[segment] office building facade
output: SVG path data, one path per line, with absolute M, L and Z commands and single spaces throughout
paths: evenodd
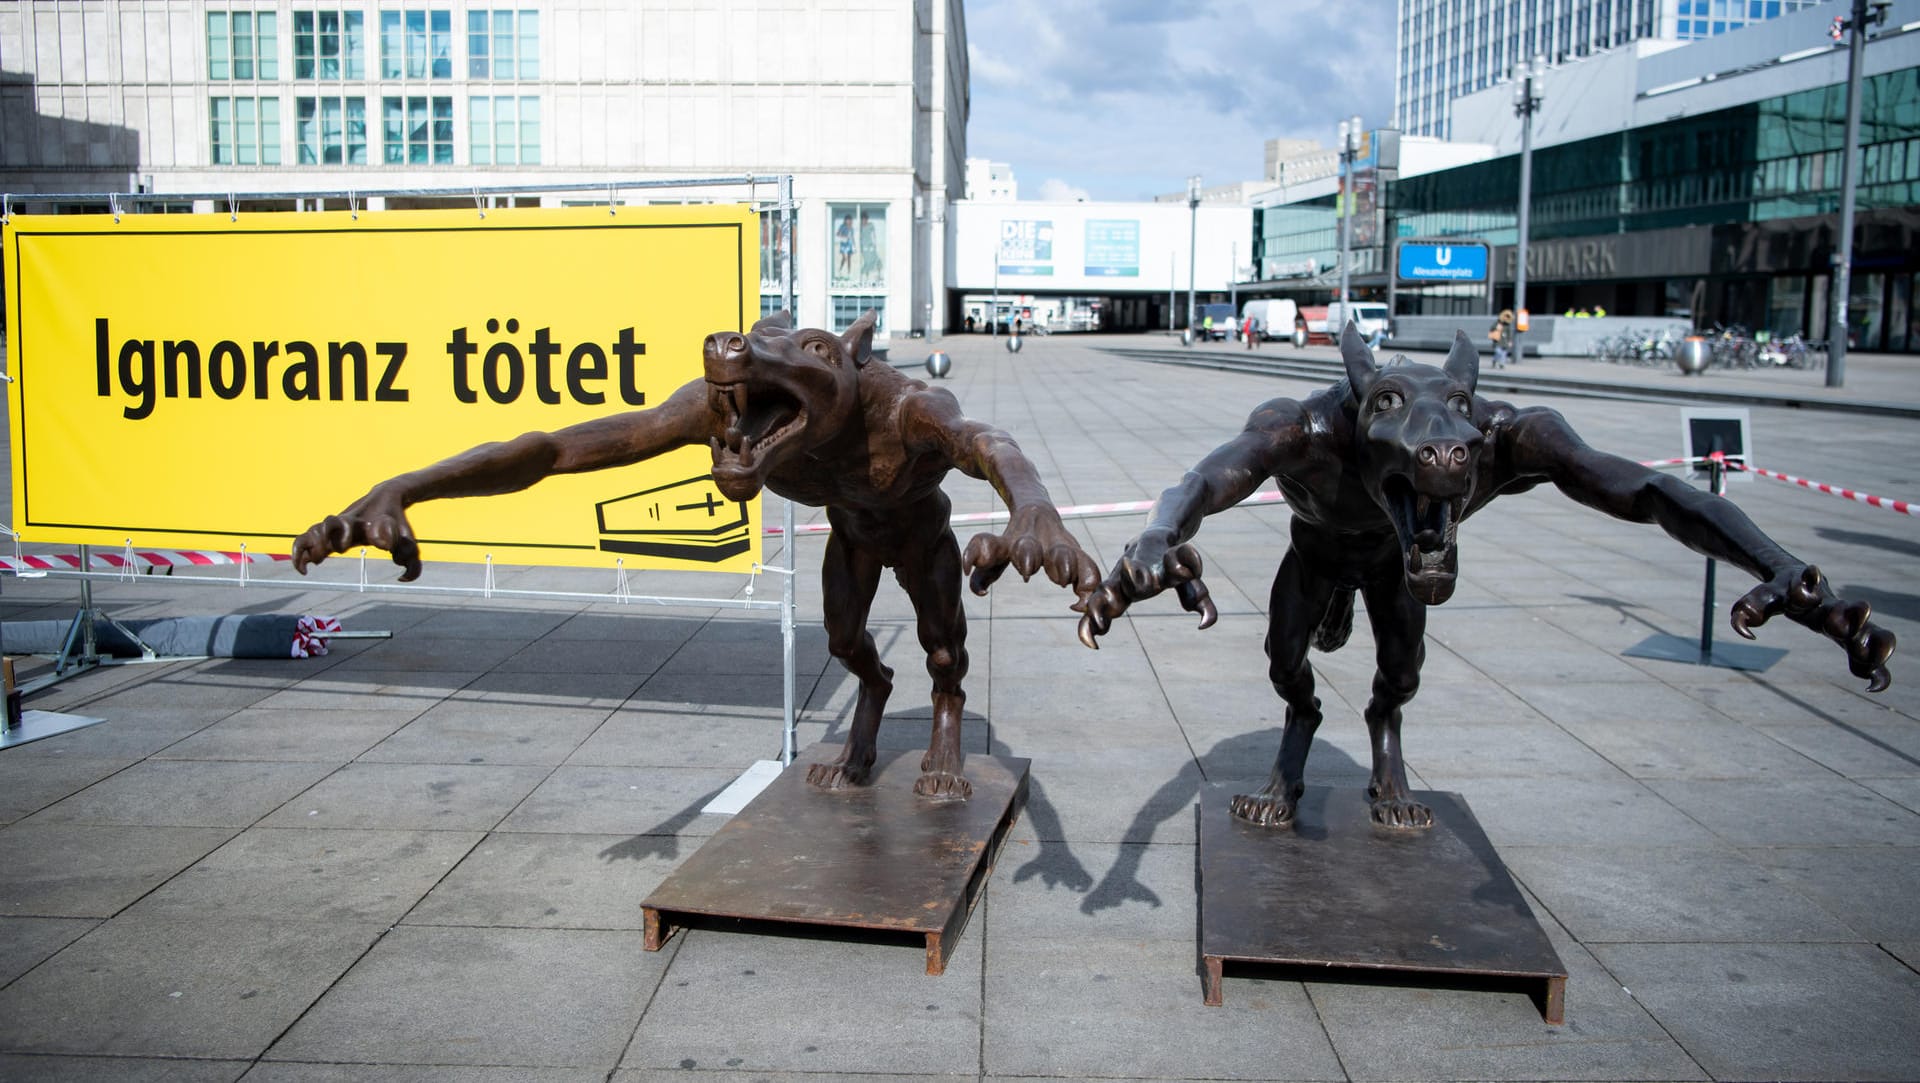
M 1814 6 L 1823 0 L 1402 0 L 1398 6 L 1395 127 L 1407 134 L 1452 139 L 1450 102 L 1503 81 L 1516 66 L 1536 57 L 1558 66 L 1647 39 L 1674 44 L 1704 39 Z
M 1755 27 L 1644 56 L 1631 49 L 1549 70 L 1538 83 L 1541 105 L 1535 124 L 1526 306 L 1538 314 L 1599 308 L 1615 315 L 1681 319 L 1705 330 L 1723 324 L 1819 339 L 1830 337 L 1846 106 L 1847 50 L 1825 36 L 1830 11 L 1803 11 Z M 1518 255 L 1519 131 L 1507 87 L 1496 87 L 1454 102 L 1455 125 L 1478 143 L 1479 160 L 1428 169 L 1403 150 L 1397 171 L 1361 160 L 1352 276 L 1359 298 L 1383 301 L 1394 286 L 1399 314 L 1468 313 L 1512 305 Z M 1864 49 L 1855 241 L 1847 310 L 1849 339 L 1859 349 L 1920 353 L 1920 311 L 1913 302 L 1920 275 L 1920 0 L 1896 0 Z M 1267 292 L 1323 300 L 1337 260 L 1337 184 L 1331 181 L 1285 192 L 1256 209 L 1255 225 Z M 1411 237 L 1484 242 L 1492 248 L 1493 283 L 1409 287 L 1387 280 L 1395 242 Z
M 35 0 L 0 6 L 0 189 L 30 208 L 32 192 L 231 193 L 250 210 L 345 208 L 346 197 L 300 201 L 277 193 L 479 188 L 483 201 L 556 205 L 595 199 L 575 193 L 486 197 L 487 188 L 607 185 L 608 198 L 628 203 L 774 197 L 779 175 L 793 175 L 799 210 L 793 236 L 799 320 L 841 328 L 869 307 L 881 310 L 882 337 L 922 332 L 945 314 L 946 206 L 963 195 L 968 72 L 962 0 Z M 748 175 L 766 180 L 722 198 L 696 189 L 621 194 L 616 183 Z M 778 303 L 777 237 L 763 229 L 764 308 Z M 359 204 L 388 209 L 446 204 L 448 199 L 398 196 Z M 212 209 L 205 197 L 159 209 Z

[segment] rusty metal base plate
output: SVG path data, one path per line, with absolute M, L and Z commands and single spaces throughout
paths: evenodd
M 1566 969 L 1460 794 L 1420 790 L 1415 797 L 1433 809 L 1435 824 L 1425 831 L 1390 830 L 1372 825 L 1364 786 L 1307 789 L 1293 828 L 1258 827 L 1230 816 L 1231 796 L 1250 787 L 1213 785 L 1203 793 L 1200 818 L 1201 934 L 1206 1004 L 1221 1004 L 1224 964 L 1259 964 L 1269 974 L 1291 979 L 1341 977 L 1405 984 L 1520 989 L 1530 993 L 1548 1024 L 1563 1022 Z
M 927 974 L 940 975 L 990 874 L 997 853 L 1026 800 L 1029 759 L 968 754 L 962 772 L 973 788 L 968 800 L 924 798 L 912 792 L 924 751 L 880 751 L 870 786 L 825 792 L 806 784 L 807 766 L 836 759 L 841 745 L 817 744 L 809 748 L 643 901 L 646 950 L 659 950 L 678 927 L 741 928 L 764 922 L 777 931 L 835 928 L 924 940 Z

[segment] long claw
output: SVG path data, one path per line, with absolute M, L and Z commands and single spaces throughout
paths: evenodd
M 1093 616 L 1090 612 L 1082 615 L 1078 628 L 1078 636 L 1081 643 L 1090 649 L 1098 650 L 1099 646 L 1096 635 L 1093 629 Z
M 1876 669 L 1871 679 L 1867 690 L 1871 693 L 1878 693 L 1883 691 L 1891 685 L 1891 676 L 1887 667 L 1881 666 Z
M 1212 626 L 1217 620 L 1217 610 L 1209 595 L 1201 600 L 1201 614 L 1202 618 L 1198 628 L 1204 630 Z

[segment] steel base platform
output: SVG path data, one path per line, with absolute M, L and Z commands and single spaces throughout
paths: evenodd
M 660 950 L 678 927 L 750 929 L 747 923 L 765 923 L 775 931 L 793 932 L 824 927 L 924 940 L 927 975 L 941 975 L 1026 797 L 1029 759 L 968 754 L 962 772 L 973 788 L 968 800 L 924 798 L 912 792 L 924 751 L 880 751 L 870 786 L 825 792 L 806 784 L 807 766 L 836 759 L 840 745 L 817 744 L 809 748 L 648 896 L 643 905 L 646 950 Z
M 1547 1023 L 1562 1023 L 1566 969 L 1463 799 L 1455 793 L 1420 791 L 1414 796 L 1433 809 L 1435 825 L 1420 831 L 1391 830 L 1372 825 L 1364 786 L 1307 789 L 1293 827 L 1259 827 L 1230 816 L 1231 797 L 1249 786 L 1212 785 L 1203 793 L 1200 817 L 1201 933 L 1206 1005 L 1221 1005 L 1225 964 L 1259 964 L 1269 975 L 1295 979 L 1341 976 L 1420 984 L 1523 989 L 1531 995 Z

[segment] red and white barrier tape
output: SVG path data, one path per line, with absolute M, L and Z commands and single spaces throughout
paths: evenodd
M 1154 501 L 1141 500 L 1121 502 L 1062 506 L 1055 509 L 1063 519 L 1096 517 L 1145 511 L 1152 507 Z M 968 513 L 953 516 L 949 522 L 957 526 L 1005 520 L 1011 517 L 1005 509 L 986 512 Z M 1284 496 L 1278 490 L 1257 492 L 1235 506 L 1244 507 L 1284 502 Z M 798 524 L 795 528 L 796 535 L 829 532 L 830 526 L 825 522 Z M 783 531 L 778 527 L 769 527 L 763 532 L 769 536 L 779 536 Z
M 126 553 L 95 552 L 90 567 L 130 571 L 143 567 L 208 566 L 281 562 L 290 561 L 290 555 L 212 551 L 172 550 L 128 550 L 138 560 L 128 561 Z M 1914 517 L 1914 504 L 1747 465 L 1739 461 L 1718 455 L 1641 461 L 1640 465 L 1651 467 L 1700 464 L 1721 457 L 1729 469 L 1739 470 Z M 78 570 L 81 562 L 76 554 L 0 556 L 0 572 Z M 1153 500 L 1129 501 L 1062 506 L 1055 509 L 1063 519 L 1135 513 L 1151 509 Z M 1009 519 L 1007 510 L 953 515 L 953 525 L 968 525 Z M 1283 494 L 1276 490 L 1263 490 L 1236 504 L 1236 508 L 1285 502 Z M 795 535 L 830 532 L 830 525 L 825 521 L 796 525 Z M 783 528 L 770 526 L 763 531 L 766 536 L 781 536 Z
M 1791 483 L 1806 488 L 1910 516 L 1916 515 L 1911 502 L 1881 497 L 1781 473 L 1741 464 L 1736 462 L 1728 464 L 1732 469 L 1741 470 L 1775 480 Z
M 129 560 L 124 552 L 94 552 L 88 567 L 128 571 L 135 571 L 145 567 L 213 566 L 290 561 L 290 555 L 208 551 L 138 550 L 132 552 L 136 560 Z M 0 556 L 0 570 L 17 572 L 22 571 L 80 570 L 81 562 L 78 554 L 55 554 L 48 556 L 36 555 Z

